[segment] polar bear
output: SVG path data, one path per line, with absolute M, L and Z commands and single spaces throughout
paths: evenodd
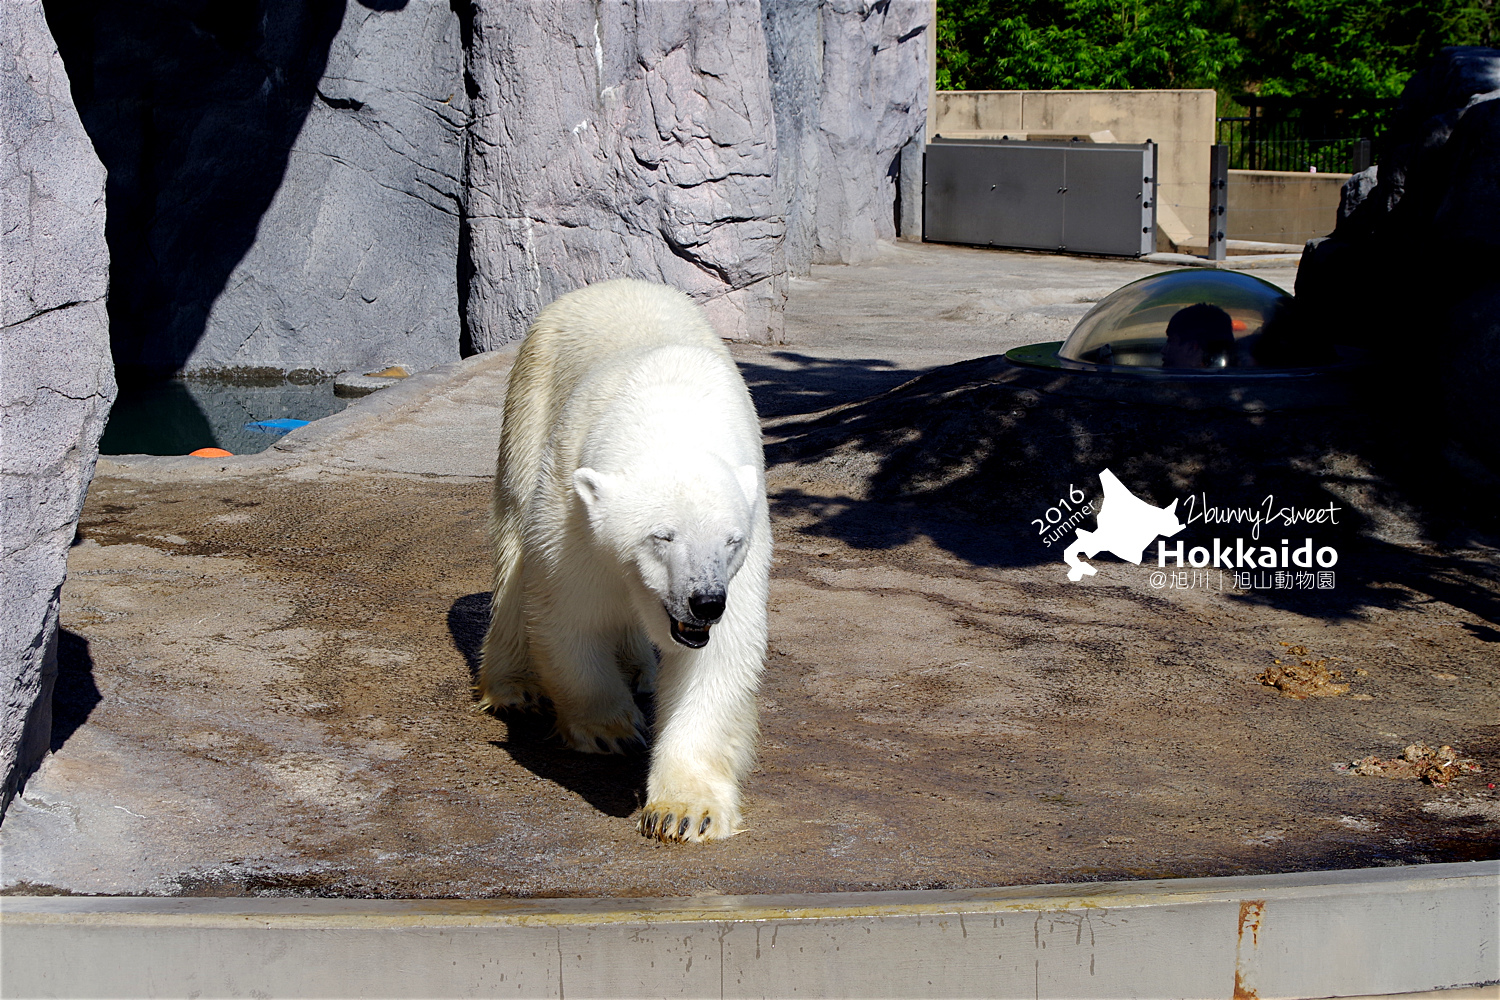
M 757 733 L 756 693 L 765 658 L 771 541 L 760 427 L 750 395 L 729 353 L 700 308 L 681 292 L 638 280 L 613 280 L 564 295 L 539 313 L 511 369 L 490 522 L 495 558 L 492 615 L 477 686 L 481 705 L 492 710 L 535 707 L 544 695 L 555 708 L 558 732 L 570 747 L 585 753 L 618 752 L 642 736 L 643 722 L 630 688 L 655 692 L 656 710 L 645 805 L 638 827 L 643 835 L 676 842 L 729 838 L 741 828 L 740 785 L 752 762 Z

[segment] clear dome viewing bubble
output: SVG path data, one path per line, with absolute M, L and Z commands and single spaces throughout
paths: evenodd
M 1292 297 L 1271 283 L 1243 272 L 1187 267 L 1138 279 L 1109 294 L 1084 316 L 1056 355 L 1065 367 L 1100 370 L 1154 368 L 1210 374 L 1272 368 L 1281 369 L 1317 365 L 1332 360 L 1300 346 L 1292 315 Z

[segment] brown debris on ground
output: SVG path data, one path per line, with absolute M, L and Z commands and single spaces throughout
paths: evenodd
M 1445 787 L 1456 778 L 1467 773 L 1477 773 L 1482 769 L 1473 759 L 1460 756 L 1459 751 L 1445 744 L 1435 751 L 1428 745 L 1420 743 L 1407 746 L 1401 758 L 1383 759 L 1372 755 L 1353 762 L 1343 768 L 1354 774 L 1383 777 L 1400 780 L 1421 780 L 1438 787 Z
M 1347 693 L 1351 686 L 1347 683 L 1337 683 L 1343 676 L 1341 671 L 1329 668 L 1328 664 L 1335 661 L 1330 658 L 1309 659 L 1309 650 L 1304 646 L 1281 642 L 1291 656 L 1299 658 L 1298 662 L 1288 663 L 1278 659 L 1259 676 L 1263 685 L 1277 688 L 1283 696 L 1300 700 L 1310 697 L 1330 697 Z

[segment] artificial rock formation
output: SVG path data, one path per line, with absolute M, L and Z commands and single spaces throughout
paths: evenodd
M 457 358 L 459 319 L 455 294 L 465 98 L 459 20 L 445 0 L 270 0 L 255 5 L 204 0 L 159 0 L 146 6 L 94 0 L 46 0 L 47 12 L 71 74 L 84 122 L 109 171 L 109 238 L 115 264 L 110 302 L 115 356 L 123 371 L 166 372 L 232 368 L 346 370 L 399 362 L 418 368 Z
M 792 274 L 805 274 L 810 263 L 852 263 L 872 258 L 877 242 L 914 230 L 916 198 L 920 197 L 920 146 L 923 141 L 932 69 L 928 61 L 929 4 L 915 0 L 870 3 L 863 0 L 761 0 L 776 114 L 780 186 L 787 205 L 786 255 Z M 907 208 L 904 225 L 896 213 Z
M 93 470 L 98 439 L 115 392 L 105 302 L 110 259 L 105 244 L 105 173 L 75 112 L 64 68 L 45 21 L 40 0 L 4 0 L 0 34 L 1 123 L 4 135 L 0 166 L 0 213 L 3 217 L 3 364 L 0 368 L 0 403 L 4 432 L 0 479 L 3 484 L 3 576 L 0 581 L 0 814 L 25 772 L 48 748 L 51 732 L 51 694 L 56 673 L 58 601 L 76 523 Z
M 467 321 L 474 346 L 485 350 L 521 336 L 537 310 L 561 294 L 595 280 L 635 276 L 672 285 L 700 300 L 725 336 L 761 340 L 777 337 L 785 294 L 784 213 L 776 188 L 775 139 L 765 45 L 757 5 L 745 3 L 514 4 L 496 0 L 473 3 L 468 72 L 474 96 L 468 163 L 468 255 L 472 273 L 467 291 Z
M 108 347 L 122 373 L 149 375 L 222 369 L 346 370 L 400 363 L 418 369 L 518 338 L 541 305 L 587 282 L 628 275 L 667 282 L 699 298 L 726 337 L 778 340 L 787 278 L 817 262 L 857 262 L 914 220 L 928 85 L 927 0 L 800 0 L 511 4 L 495 0 L 268 0 L 252 5 L 202 0 L 155 0 L 143 6 L 90 0 L 6 0 L 5 268 L 6 700 L 0 759 L 9 796 L 18 768 L 47 746 L 47 679 L 66 552 L 114 387 Z
M 350 2 L 275 197 L 261 220 L 254 246 L 232 271 L 208 318 L 208 333 L 192 356 L 191 367 L 265 366 L 337 371 L 402 363 L 415 370 L 457 358 L 459 317 L 455 292 L 466 97 L 460 76 L 461 52 L 457 18 L 442 0 L 418 0 L 405 4 Z M 247 348 L 244 336 L 257 330 Z
M 487 0 L 270 0 L 248 5 L 204 0 L 153 0 L 144 7 L 98 0 L 44 0 L 84 121 L 109 171 L 109 239 L 116 265 L 110 300 L 114 353 L 122 373 L 149 375 L 219 369 L 352 370 L 401 363 L 417 369 L 518 338 L 541 305 L 589 281 L 625 276 L 667 281 L 702 301 L 725 336 L 776 340 L 787 279 L 817 262 L 852 262 L 870 257 L 878 241 L 915 229 L 928 82 L 929 0 L 628 0 L 597 4 Z
M 1467 467 L 1477 462 L 1500 474 L 1500 447 L 1490 430 L 1500 418 L 1500 327 L 1495 309 L 1500 302 L 1500 50 L 1478 47 L 1452 47 L 1412 77 L 1403 93 L 1387 148 L 1376 167 L 1346 181 L 1337 228 L 1329 238 L 1310 242 L 1299 267 L 1296 295 L 1309 329 L 1369 349 L 1378 361 L 1401 373 L 1408 390 L 1424 388 L 1442 405 L 1422 408 L 1423 413 L 1446 411 L 1440 432 L 1458 451 L 1457 465 Z M 1424 363 L 1411 364 L 1417 350 Z
M 475 347 L 490 348 L 521 336 L 537 309 L 566 291 L 603 278 L 627 276 L 672 283 L 705 304 L 721 333 L 734 339 L 777 340 L 787 274 L 805 274 L 810 264 L 867 260 L 879 240 L 895 238 L 902 162 L 907 163 L 906 199 L 910 203 L 929 86 L 926 38 L 931 6 L 921 1 L 771 0 L 727 4 L 640 2 L 589 7 L 570 3 L 514 5 L 487 0 L 473 5 L 468 69 L 474 96 L 469 161 L 467 320 Z

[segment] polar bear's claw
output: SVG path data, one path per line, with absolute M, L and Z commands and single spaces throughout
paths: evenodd
M 645 837 L 665 842 L 701 842 L 732 835 L 722 823 L 715 824 L 713 812 L 707 809 L 680 804 L 647 804 L 637 825 L 638 831 Z
M 634 735 L 611 739 L 596 736 L 594 741 L 598 753 L 605 754 L 622 754 L 631 752 L 641 748 L 645 745 L 644 737 L 638 733 Z

